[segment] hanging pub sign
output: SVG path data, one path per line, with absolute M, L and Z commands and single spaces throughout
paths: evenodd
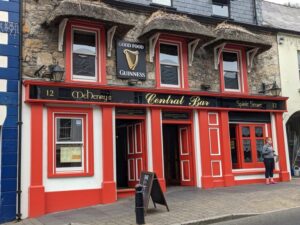
M 160 105 L 165 106 L 178 106 L 194 108 L 203 107 L 208 108 L 247 109 L 270 110 L 286 110 L 285 100 L 267 100 L 261 99 L 241 98 L 212 96 L 192 95 L 171 94 L 121 90 L 110 90 L 91 88 L 64 87 L 52 86 L 46 86 L 30 85 L 30 91 L 29 100 L 37 100 L 39 99 L 61 101 L 70 101 L 74 102 L 78 101 L 83 102 L 126 104 Z
M 146 80 L 146 58 L 145 45 L 141 43 L 135 43 L 118 40 L 116 45 L 117 47 L 117 55 L 116 53 L 117 59 L 117 77 L 123 79 L 131 79 Z

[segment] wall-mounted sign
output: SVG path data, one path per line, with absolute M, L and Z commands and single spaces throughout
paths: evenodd
M 59 87 L 55 86 L 47 87 L 49 86 L 44 86 L 30 85 L 30 99 L 38 99 L 66 101 L 71 101 L 92 102 L 97 103 L 101 102 L 106 103 L 119 103 L 134 104 L 157 105 L 179 106 L 196 108 L 194 107 L 207 107 L 230 108 L 248 109 L 271 110 L 286 110 L 285 100 L 270 100 L 250 99 L 230 98 L 206 96 L 190 95 L 168 94 L 132 91 L 114 90 L 106 90 L 87 88 Z
M 145 80 L 146 78 L 146 58 L 145 45 L 141 43 L 135 43 L 122 41 L 118 40 L 116 45 L 117 47 L 117 55 L 116 53 L 117 59 L 117 76 L 118 78 L 127 79 L 132 79 Z

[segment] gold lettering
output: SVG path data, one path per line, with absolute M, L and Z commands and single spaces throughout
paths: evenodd
M 168 97 L 157 97 L 157 95 L 152 93 L 147 93 L 145 97 L 147 103 L 150 104 L 160 104 L 177 105 L 183 105 L 184 103 L 184 96 L 183 96 L 179 98 L 174 97 L 171 95 L 166 96 Z
M 50 97 L 54 97 L 54 90 L 51 89 L 47 89 L 46 91 L 46 95 Z
M 201 97 L 197 96 L 192 96 L 190 99 L 189 106 L 197 107 L 202 106 L 209 106 L 209 101 L 203 100 L 202 101 Z

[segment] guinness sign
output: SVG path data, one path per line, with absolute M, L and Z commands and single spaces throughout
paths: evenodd
M 146 60 L 145 45 L 141 43 L 134 43 L 122 41 L 118 40 L 120 41 L 117 41 L 117 77 L 123 79 L 131 79 L 146 80 Z

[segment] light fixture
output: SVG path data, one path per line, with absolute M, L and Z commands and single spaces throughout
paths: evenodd
M 42 65 L 39 69 L 34 72 L 34 76 L 36 77 L 43 78 L 48 78 L 52 81 L 59 82 L 64 80 L 64 72 L 65 72 L 63 68 L 56 64 L 51 64 L 53 65 L 49 65 L 47 70 L 45 65 Z
M 279 96 L 281 92 L 281 89 L 277 84 L 275 80 L 272 84 L 268 84 L 262 83 L 262 90 L 258 93 L 266 94 L 270 93 L 273 96 Z
M 206 84 L 202 84 L 200 85 L 201 89 L 201 90 L 206 91 L 210 90 L 211 86 L 212 85 Z
M 282 45 L 284 42 L 284 37 L 280 36 L 282 37 L 279 37 L 278 41 L 279 45 Z
M 64 76 L 64 72 L 65 72 L 63 68 L 56 64 L 57 65 L 50 65 L 49 68 L 50 76 L 50 80 L 57 82 L 63 81 Z

